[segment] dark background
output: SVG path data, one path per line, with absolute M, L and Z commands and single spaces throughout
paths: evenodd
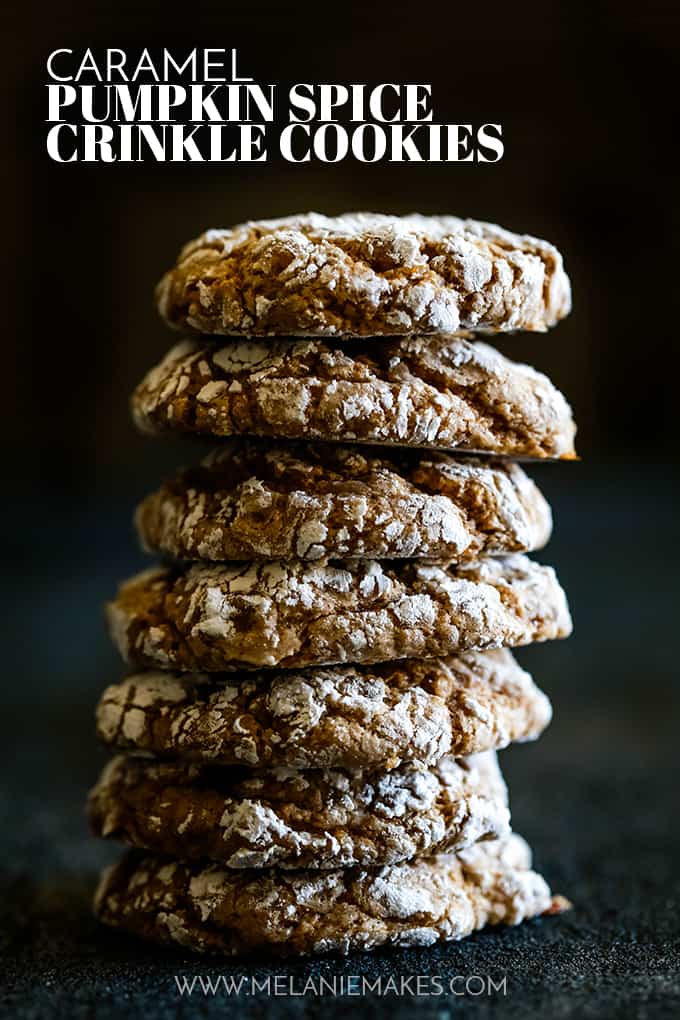
M 93 737 L 92 712 L 99 690 L 122 672 L 103 630 L 100 607 L 120 579 L 144 564 L 130 530 L 133 504 L 177 464 L 196 457 L 181 441 L 155 442 L 136 436 L 128 417 L 128 392 L 172 340 L 152 310 L 151 289 L 182 243 L 207 227 L 313 208 L 330 214 L 358 208 L 474 216 L 551 239 L 563 250 L 575 293 L 573 315 L 547 335 L 499 338 L 498 347 L 548 373 L 571 400 L 579 426 L 580 464 L 539 465 L 532 471 L 555 507 L 556 534 L 543 558 L 556 563 L 573 605 L 576 631 L 570 642 L 528 649 L 519 655 L 554 701 L 555 722 L 539 744 L 503 753 L 516 826 L 535 846 L 537 863 L 556 889 L 575 901 L 572 914 L 440 949 L 290 966 L 290 972 L 509 974 L 507 998 L 418 999 L 424 1016 L 673 1016 L 678 1011 L 678 803 L 674 779 L 678 699 L 675 659 L 677 548 L 677 161 L 675 95 L 680 18 L 673 3 L 373 4 L 356 11 L 340 6 L 191 4 L 182 9 L 128 4 L 95 7 L 82 1 L 73 5 L 4 7 L 4 175 L 2 464 L 7 493 L 4 501 L 2 772 L 0 985 L 7 1016 L 214 1016 L 236 1008 L 225 999 L 178 1004 L 171 975 L 248 969 L 161 954 L 95 928 L 87 906 L 97 869 L 116 852 L 87 838 L 81 803 L 104 758 Z M 261 82 L 431 82 L 436 122 L 502 122 L 506 151 L 499 164 L 211 164 L 56 165 L 44 154 L 46 57 L 56 47 L 237 46 L 242 70 Z M 243 1016 L 356 1012 L 366 1002 L 307 999 L 244 1001 Z M 371 1007 L 409 1015 L 413 1002 L 386 1000 Z

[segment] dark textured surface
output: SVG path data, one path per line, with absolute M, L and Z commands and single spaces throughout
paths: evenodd
M 554 700 L 555 721 L 539 743 L 503 752 L 502 761 L 509 782 L 515 827 L 534 844 L 537 864 L 555 889 L 575 902 L 572 912 L 509 930 L 482 933 L 458 945 L 293 964 L 233 963 L 157 951 L 96 927 L 88 909 L 97 869 L 117 851 L 88 839 L 82 809 L 85 793 L 104 757 L 92 738 L 92 709 L 98 690 L 120 669 L 99 625 L 98 606 L 120 576 L 142 563 L 126 533 L 127 505 L 86 506 L 43 532 L 45 558 L 17 587 L 9 618 L 2 775 L 2 932 L 0 949 L 4 1009 L 7 1017 L 47 1017 L 286 1016 L 347 1015 L 365 1007 L 403 1017 L 413 1014 L 411 995 L 376 998 L 254 995 L 178 997 L 173 975 L 292 975 L 298 992 L 308 976 L 428 976 L 430 991 L 437 991 L 431 976 L 488 975 L 498 984 L 507 975 L 506 994 L 417 996 L 422 1016 L 619 1017 L 672 1017 L 680 1011 L 678 934 L 680 841 L 675 754 L 678 700 L 673 641 L 678 552 L 671 541 L 678 492 L 663 470 L 648 468 L 648 484 L 630 487 L 626 470 L 576 465 L 532 469 L 557 510 L 558 534 L 542 559 L 556 563 L 574 608 L 576 631 L 572 640 L 524 650 L 520 656 Z

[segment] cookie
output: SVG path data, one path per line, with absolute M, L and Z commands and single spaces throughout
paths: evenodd
M 510 742 L 536 739 L 551 720 L 551 704 L 509 652 L 504 649 L 442 659 L 408 660 L 365 666 L 339 666 L 322 669 L 268 671 L 264 674 L 230 675 L 151 672 L 132 675 L 104 690 L 97 708 L 97 734 L 108 746 L 166 757 L 214 764 L 303 768 L 394 768 L 408 761 L 428 766 L 446 754 L 459 756 L 506 747 Z
M 244 223 L 225 230 L 210 230 L 182 248 L 176 264 L 161 280 L 155 293 L 159 312 L 170 326 L 205 333 L 257 336 L 280 334 L 349 337 L 454 332 L 461 329 L 493 331 L 544 331 L 570 312 L 570 286 L 559 251 L 551 244 L 527 235 L 514 234 L 496 225 L 448 216 L 395 216 L 357 212 L 331 218 L 310 212 L 276 220 Z
M 140 430 L 157 434 L 169 431 L 217 436 L 250 435 L 437 448 L 535 458 L 573 458 L 575 427 L 568 403 L 547 378 L 529 366 L 510 361 L 488 345 L 458 337 L 413 337 L 332 346 L 322 340 L 226 341 L 219 344 L 203 339 L 181 341 L 150 371 L 132 395 L 132 414 Z
M 552 569 L 532 562 L 520 553 L 451 568 L 408 561 L 342 561 L 321 565 L 278 561 L 262 563 L 193 564 L 187 567 L 150 569 L 124 583 L 106 609 L 112 638 L 126 661 L 134 665 L 209 672 L 268 667 L 299 667 L 349 662 L 378 662 L 401 658 L 440 656 L 462 651 L 520 645 L 569 635 L 571 624 L 565 595 Z
M 88 811 L 93 834 L 122 840 L 133 846 L 172 856 L 216 860 L 231 868 L 329 868 L 394 864 L 418 856 L 461 849 L 480 840 L 503 837 L 509 833 L 508 795 L 493 751 L 466 758 L 445 757 L 428 769 L 409 764 L 392 771 L 282 768 L 265 770 L 155 761 L 133 756 L 118 756 L 108 763 L 89 798 Z
M 452 458 L 445 454 L 312 444 L 279 444 L 243 440 L 218 449 L 200 465 L 179 474 L 141 502 L 134 519 L 144 548 L 175 558 L 214 561 L 263 559 L 394 558 L 410 557 L 467 561 L 491 554 L 536 550 L 548 541 L 552 525 L 550 509 L 542 494 L 520 467 L 510 462 Z
M 382 946 L 429 946 L 437 942 L 460 939 L 487 925 L 515 925 L 528 918 L 562 911 L 569 905 L 562 897 L 553 897 L 544 879 L 531 869 L 531 854 L 526 842 L 514 833 L 505 841 L 480 842 L 456 855 L 441 855 L 380 868 L 288 871 L 277 869 L 234 871 L 221 865 L 131 851 L 104 872 L 95 895 L 94 912 L 103 923 L 142 938 L 182 949 L 233 956 L 264 950 L 269 957 L 365 951 Z

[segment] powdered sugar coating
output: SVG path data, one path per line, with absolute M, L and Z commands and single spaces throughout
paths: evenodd
M 177 431 L 218 436 L 249 435 L 441 448 L 524 457 L 573 458 L 575 428 L 568 403 L 547 377 L 526 365 L 512 362 L 487 345 L 452 336 L 432 337 L 415 336 L 331 346 L 321 340 L 225 341 L 220 346 L 204 339 L 181 341 L 140 383 L 132 398 L 133 415 L 138 427 L 147 432 Z
M 441 855 L 380 868 L 289 872 L 276 869 L 234 871 L 216 863 L 207 864 L 131 852 L 103 875 L 95 897 L 95 914 L 105 923 L 145 939 L 198 951 L 233 956 L 265 949 L 269 955 L 288 956 L 375 949 L 380 946 L 420 946 L 462 938 L 488 924 L 517 924 L 528 918 L 565 909 L 567 902 L 552 895 L 542 876 L 530 870 L 530 848 L 515 833 L 506 841 L 480 842 L 456 855 Z
M 572 627 L 565 596 L 552 570 L 517 554 L 450 568 L 413 562 L 341 561 L 321 565 L 279 561 L 260 563 L 194 564 L 186 568 L 163 568 L 125 582 L 107 610 L 114 638 L 124 658 L 133 665 L 215 672 L 278 666 L 295 667 L 351 662 L 377 662 L 400 658 L 446 655 L 456 652 L 519 645 L 568 635 Z
M 220 561 L 239 559 L 415 558 L 470 560 L 482 555 L 535 550 L 547 542 L 552 527 L 550 508 L 541 493 L 520 467 L 509 462 L 454 457 L 436 452 L 391 451 L 329 444 L 282 444 L 251 441 L 232 442 L 215 450 L 200 466 L 183 471 L 145 499 L 134 517 L 144 548 L 181 559 Z
M 571 311 L 570 284 L 556 247 L 531 236 L 512 233 L 496 225 L 449 216 L 393 216 L 356 212 L 333 218 L 309 213 L 273 220 L 244 223 L 226 230 L 210 230 L 184 247 L 174 268 L 164 275 L 155 291 L 159 312 L 170 326 L 210 333 L 268 336 L 276 334 L 350 337 L 454 332 L 460 329 L 492 331 L 545 330 Z
M 407 761 L 430 765 L 447 753 L 459 756 L 507 746 L 510 742 L 536 739 L 552 718 L 550 702 L 505 648 L 443 659 L 411 660 L 367 666 L 353 665 L 239 675 L 150 672 L 134 674 L 104 690 L 97 709 L 97 733 L 111 747 L 171 758 L 225 765 L 371 768 L 394 768 Z
M 415 856 L 461 849 L 480 840 L 504 837 L 509 831 L 508 795 L 493 752 L 461 758 L 444 757 L 427 769 L 409 764 L 390 771 L 282 768 L 257 771 L 172 762 L 159 762 L 132 756 L 118 756 L 108 763 L 89 798 L 89 819 L 96 835 L 120 839 L 137 847 L 178 856 L 222 861 L 229 868 L 327 868 L 392 864 Z

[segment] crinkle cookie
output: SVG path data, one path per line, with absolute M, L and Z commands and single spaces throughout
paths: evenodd
M 569 313 L 571 305 L 570 285 L 559 252 L 552 244 L 527 235 L 514 234 L 496 225 L 449 216 L 396 216 L 356 212 L 332 218 L 309 212 L 280 219 L 241 224 L 228 229 L 212 229 L 182 248 L 175 266 L 162 278 L 155 293 L 159 312 L 170 326 L 208 333 L 266 336 L 276 334 L 348 337 L 454 332 L 460 329 L 493 331 L 544 331 Z
M 506 649 L 439 659 L 412 659 L 366 666 L 355 665 L 228 676 L 153 671 L 132 675 L 104 690 L 97 709 L 97 733 L 108 746 L 164 757 L 226 765 L 308 768 L 394 768 L 408 761 L 429 766 L 447 753 L 457 756 L 506 747 L 510 742 L 536 739 L 552 719 L 550 701 Z
M 530 551 L 544 546 L 552 527 L 550 508 L 538 489 L 519 466 L 509 462 L 467 458 L 455 459 L 446 454 L 314 444 L 277 444 L 242 440 L 219 448 L 199 466 L 183 471 L 141 502 L 134 519 L 144 548 L 180 559 L 217 561 L 262 559 L 395 558 L 410 557 L 466 561 L 490 554 Z
M 460 939 L 487 925 L 514 924 L 539 915 L 557 913 L 569 907 L 563 897 L 553 897 L 544 879 L 531 869 L 531 853 L 525 841 L 513 833 L 506 841 L 481 842 L 455 855 L 441 855 L 380 868 L 288 871 L 276 869 L 234 871 L 222 865 L 132 851 L 103 873 L 94 901 L 95 914 L 103 923 L 142 938 L 183 949 L 234 956 L 264 949 L 270 957 L 370 950 L 382 946 L 428 946 L 440 941 Z
M 575 428 L 569 404 L 548 378 L 527 365 L 512 362 L 490 346 L 458 337 L 412 337 L 331 346 L 322 340 L 224 341 L 219 344 L 202 339 L 180 341 L 145 378 L 132 395 L 132 414 L 140 430 L 157 434 L 169 431 L 217 436 L 248 435 L 439 448 L 533 458 L 573 458 Z
M 185 568 L 153 568 L 125 582 L 106 609 L 112 638 L 126 661 L 134 665 L 209 672 L 281 666 L 299 667 L 348 662 L 378 662 L 401 658 L 438 656 L 463 651 L 521 645 L 569 635 L 572 627 L 565 595 L 552 568 L 536 564 L 519 553 L 450 568 L 411 561 L 384 562 L 358 560 L 319 565 L 293 561 L 191 565 Z
M 94 835 L 122 840 L 133 846 L 179 857 L 211 859 L 232 868 L 328 868 L 393 864 L 416 856 L 461 849 L 480 840 L 504 837 L 510 832 L 507 792 L 493 751 L 466 758 L 445 757 L 428 769 L 408 764 L 391 771 L 280 768 L 264 770 L 157 761 L 131 756 L 118 756 L 108 763 L 89 797 L 88 812 Z

